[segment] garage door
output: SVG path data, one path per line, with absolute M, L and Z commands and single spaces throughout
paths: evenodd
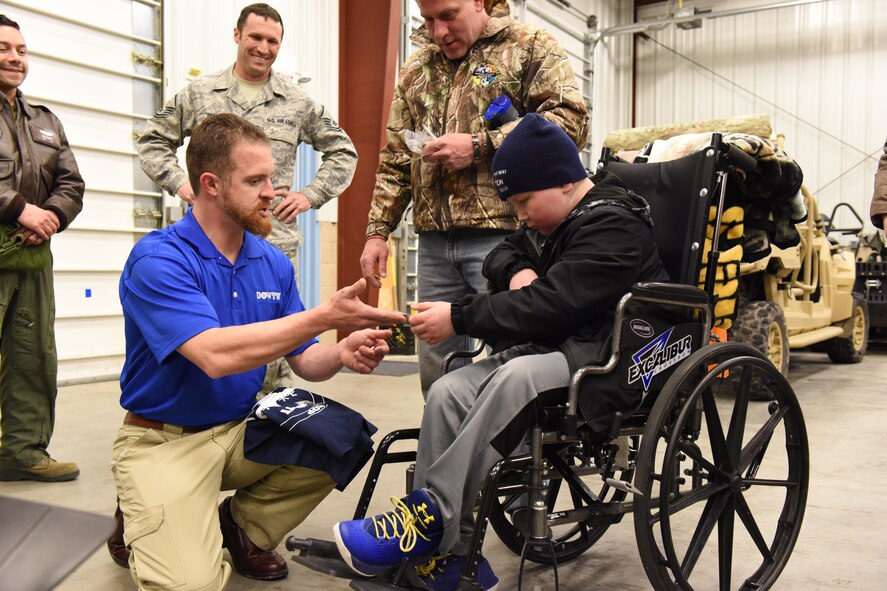
M 0 2 L 0 11 L 19 23 L 30 51 L 30 72 L 21 90 L 31 99 L 46 104 L 62 121 L 87 186 L 83 210 L 67 230 L 53 239 L 57 319 L 56 327 L 60 384 L 118 376 L 124 357 L 123 318 L 117 294 L 119 276 L 132 245 L 147 232 L 162 225 L 161 193 L 139 169 L 133 141 L 147 119 L 158 109 L 161 76 L 160 3 L 148 0 L 97 0 L 89 2 L 62 0 L 29 0 L 25 2 Z

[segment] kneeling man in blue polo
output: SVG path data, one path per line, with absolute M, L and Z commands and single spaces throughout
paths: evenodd
M 229 550 L 234 568 L 244 576 L 259 579 L 285 578 L 288 565 L 274 549 L 334 487 L 329 474 L 301 466 L 260 464 L 244 457 L 245 421 L 261 389 L 266 363 L 285 355 L 295 373 L 308 381 L 326 380 L 344 367 L 369 374 L 388 352 L 385 340 L 391 332 L 369 328 L 403 321 L 403 315 L 366 306 L 357 296 L 366 288 L 362 279 L 314 309 L 305 310 L 296 288 L 291 263 L 282 253 L 259 237 L 270 232 L 273 163 L 269 143 L 261 129 L 234 115 L 222 114 L 208 118 L 195 129 L 186 152 L 190 181 L 197 192 L 193 209 L 177 224 L 148 235 L 133 248 L 120 280 L 120 297 L 125 318 L 126 360 L 121 376 L 121 405 L 127 412 L 114 444 L 112 467 L 119 500 L 118 529 L 108 545 L 116 562 L 129 568 L 140 589 L 224 589 L 232 568 L 223 558 L 223 546 Z M 321 345 L 314 337 L 330 329 L 355 330 L 335 345 Z M 219 493 L 224 490 L 235 491 L 216 510 Z

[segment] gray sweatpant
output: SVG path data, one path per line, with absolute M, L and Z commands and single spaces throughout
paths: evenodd
M 503 457 L 490 443 L 530 404 L 534 403 L 539 393 L 566 387 L 571 379 L 566 357 L 560 352 L 537 354 L 529 346 L 517 346 L 444 375 L 434 383 L 428 393 L 421 427 L 415 471 L 415 487 L 425 489 L 440 510 L 443 519 L 444 533 L 439 550 L 442 554 L 450 550 L 457 554 L 465 554 L 474 524 L 472 511 L 477 495 L 490 468 Z

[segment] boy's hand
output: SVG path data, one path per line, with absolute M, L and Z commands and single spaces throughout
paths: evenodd
M 531 284 L 538 276 L 534 270 L 527 268 L 519 271 L 513 275 L 510 281 L 509 288 L 511 290 L 521 289 L 521 288 Z
M 412 309 L 420 313 L 409 316 L 409 321 L 412 331 L 417 337 L 431 345 L 436 344 L 456 334 L 451 319 L 451 307 L 449 302 L 421 302 L 411 305 Z

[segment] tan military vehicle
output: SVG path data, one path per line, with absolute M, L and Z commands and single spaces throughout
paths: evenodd
M 729 339 L 749 344 L 766 354 L 783 375 L 788 376 L 790 350 L 809 348 L 826 352 L 832 361 L 840 363 L 856 363 L 862 360 L 868 344 L 869 320 L 866 302 L 862 294 L 852 292 L 857 275 L 854 254 L 828 239 L 826 224 L 820 215 L 816 198 L 802 185 L 801 190 L 807 213 L 806 221 L 795 225 L 801 240 L 795 247 L 783 248 L 772 245 L 768 255 L 753 262 L 740 264 L 737 307 L 728 334 Z M 782 148 L 782 137 L 773 138 L 768 115 L 623 130 L 610 134 L 603 143 L 615 152 L 638 150 L 653 140 L 671 138 L 681 134 L 708 132 L 737 132 L 767 138 Z

